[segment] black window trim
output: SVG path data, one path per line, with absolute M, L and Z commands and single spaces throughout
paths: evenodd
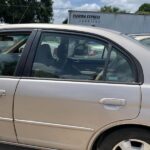
M 17 65 L 15 73 L 15 76 L 20 76 L 21 77 L 24 71 L 25 67 L 28 57 L 30 50 L 32 46 L 32 45 L 37 33 L 37 30 L 35 29 L 33 30 L 32 30 L 30 35 L 26 43 L 26 45 L 24 49 L 20 59 Z
M 31 51 L 30 52 L 29 57 L 27 62 L 25 66 L 24 73 L 23 71 L 22 78 L 25 79 L 43 80 L 64 81 L 81 82 L 98 83 L 119 84 L 136 85 L 140 85 L 144 83 L 144 79 L 143 72 L 141 65 L 137 59 L 134 56 L 121 46 L 116 43 L 110 39 L 107 38 L 96 34 L 83 32 L 79 31 L 66 30 L 56 29 L 38 29 L 38 31 L 31 48 L 29 48 L 33 50 Z M 112 46 L 113 47 L 115 47 L 120 50 L 121 54 L 122 53 L 128 57 L 131 62 L 132 62 L 135 69 L 136 74 L 137 82 L 133 83 L 125 82 L 108 81 L 102 80 L 104 81 L 89 80 L 71 79 L 64 79 L 52 78 L 36 77 L 32 77 L 31 75 L 32 67 L 38 44 L 40 40 L 40 38 L 43 32 L 51 33 L 64 34 L 76 35 L 83 36 L 96 39 L 96 40 L 100 40 L 103 41 L 108 44 L 109 48 L 109 53 L 106 55 L 111 55 L 110 54 Z M 108 66 L 105 66 L 105 71 L 107 67 Z M 107 56 L 107 59 L 109 59 L 109 57 Z
M 40 40 L 41 34 L 42 33 L 40 28 L 39 30 L 38 28 L 36 35 L 30 48 L 30 51 L 29 51 L 27 59 L 29 61 L 26 61 L 24 69 L 22 73 L 22 76 L 25 77 L 30 77 L 33 63 L 34 59 L 34 58 L 36 54 L 37 47 Z
M 0 29 L 0 34 L 22 34 L 20 33 L 25 34 L 30 34 L 28 39 L 26 43 L 28 44 L 26 45 L 22 54 L 20 58 L 17 63 L 14 73 L 15 74 L 11 76 L 5 75 L 0 75 L 0 78 L 8 78 L 12 79 L 11 78 L 13 79 L 20 78 L 22 74 L 24 66 L 25 66 L 25 61 L 23 60 L 27 59 L 27 55 L 30 44 L 33 40 L 32 39 L 34 35 L 35 37 L 35 30 L 31 29 L 2 29 L 1 31 Z

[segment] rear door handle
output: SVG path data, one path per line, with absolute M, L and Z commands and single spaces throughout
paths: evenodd
M 125 106 L 126 104 L 127 103 L 125 99 L 111 98 L 103 98 L 98 102 L 101 104 L 108 106 Z
M 0 98 L 2 96 L 6 96 L 6 91 L 4 90 L 0 90 Z

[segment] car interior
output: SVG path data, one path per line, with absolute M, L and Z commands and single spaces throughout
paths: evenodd
M 95 41 L 87 38 L 72 37 L 60 36 L 52 37 L 48 37 L 44 36 L 39 44 L 33 65 L 32 72 L 32 77 L 55 78 L 67 79 L 90 80 L 103 80 L 104 70 L 107 58 L 108 50 L 107 45 L 99 41 Z M 113 48 L 110 56 L 107 69 L 107 73 L 105 73 L 105 80 L 109 81 L 128 82 L 135 82 L 135 74 L 132 70 L 129 60 L 122 54 L 117 50 Z
M 20 35 L 18 34 L 19 35 L 9 34 L 1 34 L 0 37 L 0 75 L 4 75 L 11 76 L 14 74 L 16 66 L 21 55 L 26 43 L 28 36 L 27 34 Z
M 93 43 L 90 43 L 90 40 L 76 39 L 72 39 L 64 37 L 56 37 L 57 39 L 59 38 L 59 42 L 58 42 L 56 47 L 52 49 L 53 42 L 49 41 L 45 41 L 40 43 L 38 47 L 35 59 L 33 66 L 33 70 L 32 75 L 38 77 L 54 77 L 66 79 L 77 79 L 90 80 L 94 80 L 97 74 L 103 70 L 105 64 L 106 56 L 106 55 L 108 55 L 103 53 L 107 53 L 107 47 L 101 43 L 100 44 L 93 41 Z M 94 46 L 98 46 L 96 50 L 94 50 Z M 89 46 L 89 44 L 93 46 L 91 49 Z

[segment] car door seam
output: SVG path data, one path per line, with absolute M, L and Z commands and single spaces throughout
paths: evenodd
M 14 114 L 15 108 L 15 96 L 19 83 L 21 79 L 19 79 L 16 86 L 13 97 L 12 111 L 12 118 L 14 130 L 16 137 L 17 142 L 20 143 L 18 142 L 19 140 L 18 139 L 16 126 L 15 123 L 15 112 Z

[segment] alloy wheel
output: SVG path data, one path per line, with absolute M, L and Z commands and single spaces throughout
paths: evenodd
M 114 150 L 150 150 L 150 144 L 147 143 L 143 141 L 134 139 L 128 139 L 130 140 L 126 140 L 119 143 L 112 149 Z

